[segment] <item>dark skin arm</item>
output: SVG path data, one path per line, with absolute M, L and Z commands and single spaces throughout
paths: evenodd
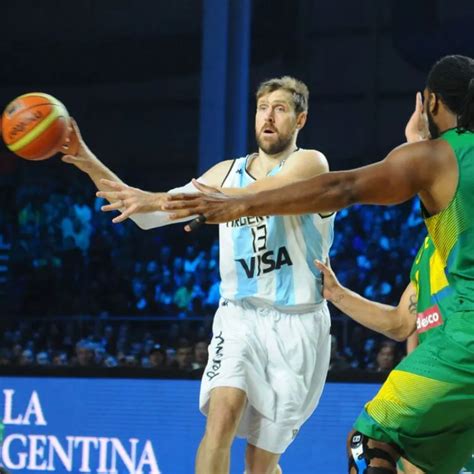
M 448 204 L 455 192 L 458 176 L 456 160 L 451 148 L 444 140 L 434 140 L 402 145 L 395 149 L 383 160 L 374 164 L 348 171 L 330 172 L 308 179 L 295 182 L 281 188 L 238 197 L 225 196 L 213 189 L 205 186 L 196 186 L 206 194 L 186 195 L 174 195 L 164 207 L 175 212 L 173 217 L 180 218 L 188 215 L 203 214 L 209 223 L 226 222 L 243 216 L 284 215 L 333 212 L 356 203 L 389 205 L 401 203 L 419 194 L 427 210 L 432 214 L 440 211 Z

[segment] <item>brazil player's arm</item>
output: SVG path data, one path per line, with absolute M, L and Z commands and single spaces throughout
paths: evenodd
M 181 218 L 191 214 L 202 214 L 208 223 L 226 222 L 244 216 L 277 215 L 285 215 L 311 213 L 330 213 L 357 203 L 390 205 L 404 202 L 418 193 L 429 212 L 440 212 L 436 207 L 442 200 L 445 204 L 452 198 L 457 180 L 456 159 L 449 146 L 444 140 L 429 140 L 400 146 L 392 151 L 383 161 L 349 171 L 329 172 L 306 179 L 299 180 L 277 189 L 267 190 L 239 196 L 229 196 L 216 192 L 209 187 L 199 187 L 206 194 L 197 194 L 189 196 L 176 195 L 168 199 L 165 209 L 174 211 L 173 218 Z
M 296 214 L 310 212 L 332 212 L 356 203 L 389 205 L 401 203 L 421 192 L 430 192 L 441 170 L 445 168 L 445 164 L 436 156 L 435 147 L 431 141 L 427 141 L 402 145 L 395 149 L 382 161 L 349 171 L 331 172 L 290 184 L 278 190 L 265 191 L 245 197 L 245 215 Z
M 414 285 L 410 282 L 403 294 L 398 305 L 394 306 L 387 305 L 369 300 L 341 285 L 331 268 L 327 265 L 317 262 L 316 265 L 323 275 L 324 281 L 323 296 L 330 301 L 339 309 L 360 324 L 372 330 L 380 333 L 390 338 L 400 341 L 406 340 L 408 336 L 414 332 L 416 323 L 416 293 Z

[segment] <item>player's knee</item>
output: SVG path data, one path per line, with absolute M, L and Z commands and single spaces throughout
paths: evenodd
M 349 474 L 396 474 L 397 470 L 396 465 L 399 455 L 398 451 L 396 447 L 387 443 L 379 442 L 371 439 L 359 432 L 353 431 L 349 434 L 347 443 L 349 460 Z
M 206 428 L 206 440 L 213 445 L 220 446 L 230 445 L 233 439 L 240 415 L 239 411 L 228 407 L 221 407 L 218 409 L 213 411 L 212 416 L 208 416 Z

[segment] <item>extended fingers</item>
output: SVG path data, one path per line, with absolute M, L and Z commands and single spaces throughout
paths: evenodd
M 182 209 L 184 210 L 179 210 L 169 214 L 169 219 L 172 221 L 178 220 L 193 216 L 200 213 L 195 210 L 189 209 Z
M 107 212 L 111 211 L 118 210 L 124 206 L 124 202 L 121 200 L 102 206 L 101 209 L 102 211 Z
M 132 205 L 124 211 L 118 216 L 113 219 L 112 220 L 113 223 L 120 223 L 124 221 L 130 217 L 136 210 L 136 205 Z
M 166 202 L 165 207 L 169 205 L 172 205 L 177 202 L 182 201 L 192 201 L 202 197 L 202 193 L 190 193 L 192 194 L 184 193 L 177 193 L 175 194 L 171 193 L 167 193 L 165 197 L 164 198 Z
M 423 109 L 422 94 L 419 92 L 417 92 L 416 97 L 416 112 L 417 110 L 420 114 L 421 113 Z
M 123 200 L 127 198 L 123 192 L 109 191 L 98 191 L 95 196 L 106 199 L 111 202 L 114 202 L 118 200 Z
M 179 199 L 173 200 L 167 199 L 163 205 L 163 209 L 167 211 L 178 210 L 196 209 L 200 206 L 200 202 L 197 198 L 192 199 L 188 199 L 184 198 L 185 199 Z M 182 195 L 185 196 L 187 195 Z

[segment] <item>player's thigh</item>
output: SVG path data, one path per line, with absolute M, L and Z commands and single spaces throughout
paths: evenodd
M 273 453 L 257 447 L 251 444 L 247 444 L 246 453 L 246 474 L 274 474 L 282 471 L 278 468 L 278 464 L 281 454 Z
M 235 431 L 238 425 L 247 401 L 246 393 L 240 389 L 232 387 L 215 387 L 210 394 L 209 410 L 207 418 L 206 431 L 218 433 L 231 431 Z

